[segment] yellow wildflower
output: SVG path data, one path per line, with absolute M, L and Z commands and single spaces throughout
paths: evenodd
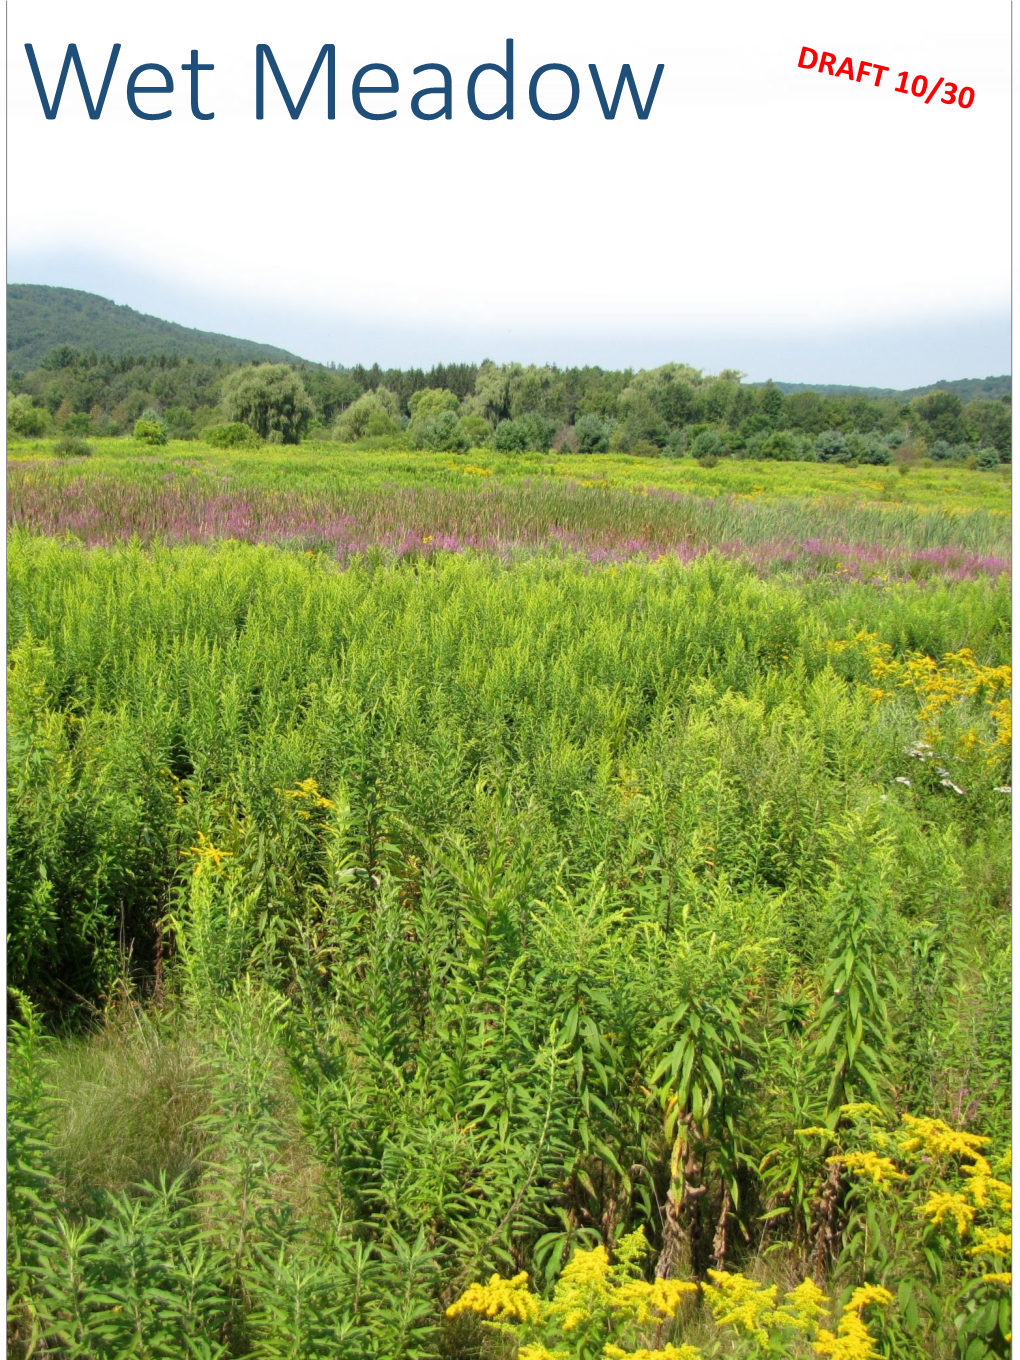
M 976 1209 L 963 1195 L 956 1192 L 936 1191 L 931 1193 L 926 1203 L 920 1207 L 920 1212 L 931 1219 L 934 1226 L 940 1226 L 947 1217 L 952 1218 L 955 1222 L 958 1233 L 961 1237 L 965 1235 L 976 1214 Z
M 639 1227 L 633 1232 L 622 1237 L 617 1244 L 614 1252 L 617 1270 L 623 1269 L 625 1271 L 640 1261 L 648 1254 L 650 1247 L 645 1237 L 643 1227 Z
M 969 1248 L 967 1254 L 972 1257 L 985 1256 L 1009 1256 L 1011 1252 L 1011 1232 L 996 1232 L 978 1227 L 974 1232 L 978 1239 L 977 1244 Z
M 816 1325 L 818 1320 L 826 1314 L 829 1299 L 813 1281 L 808 1278 L 795 1288 L 784 1295 L 784 1305 L 775 1311 L 772 1324 L 782 1327 L 791 1327 L 800 1332 L 806 1332 Z
M 606 1248 L 601 1245 L 590 1250 L 576 1249 L 569 1261 L 564 1267 L 560 1277 L 560 1283 L 569 1283 L 578 1285 L 599 1284 L 605 1280 L 609 1273 L 610 1265 Z
M 793 1131 L 797 1136 L 810 1137 L 821 1137 L 832 1140 L 833 1136 L 832 1131 L 826 1128 L 819 1126 L 810 1126 Z
M 990 1138 L 953 1129 L 941 1120 L 904 1114 L 900 1116 L 910 1136 L 901 1139 L 901 1150 L 906 1153 L 921 1151 L 932 1157 L 955 1156 L 969 1159 L 983 1175 L 991 1175 L 991 1168 L 985 1157 L 977 1150 L 991 1143 Z
M 643 1324 L 653 1320 L 658 1321 L 663 1317 L 673 1318 L 680 1303 L 685 1295 L 697 1292 L 697 1286 L 690 1282 L 673 1279 L 656 1278 L 651 1284 L 643 1280 L 626 1280 L 616 1287 L 608 1300 L 610 1307 L 617 1311 L 629 1313 L 635 1322 Z
M 591 1315 L 594 1308 L 608 1305 L 611 1297 L 611 1271 L 608 1253 L 603 1245 L 590 1250 L 577 1249 L 560 1274 L 552 1299 L 546 1306 L 546 1313 L 552 1319 L 557 1319 L 564 1330 L 572 1331 Z
M 986 1208 L 990 1197 L 994 1198 L 1003 1212 L 1011 1213 L 1011 1185 L 984 1172 L 980 1166 L 965 1166 L 960 1169 L 968 1179 L 964 1187 L 964 1193 L 976 1207 L 982 1209 Z M 982 1159 L 984 1166 L 989 1165 Z
M 859 1310 L 867 1306 L 874 1304 L 885 1307 L 892 1303 L 894 1297 L 885 1287 L 865 1284 L 855 1289 L 849 1301 L 844 1307 L 843 1312 L 847 1313 L 851 1310 Z
M 839 1110 L 840 1114 L 849 1119 L 865 1118 L 881 1120 L 885 1120 L 886 1116 L 880 1108 L 870 1102 L 857 1102 L 840 1105 Z
M 892 1301 L 892 1294 L 881 1286 L 865 1285 L 855 1290 L 842 1312 L 836 1333 L 820 1328 L 812 1347 L 816 1355 L 826 1357 L 830 1360 L 869 1360 L 878 1355 L 876 1344 L 860 1314 L 862 1309 L 870 1305 L 888 1306 Z
M 447 1308 L 446 1315 L 451 1318 L 467 1311 L 472 1311 L 491 1319 L 512 1322 L 536 1322 L 539 1316 L 539 1299 L 527 1290 L 528 1273 L 522 1272 L 508 1280 L 494 1273 L 486 1285 L 472 1283 L 462 1296 Z
M 880 1186 L 888 1182 L 908 1179 L 889 1158 L 882 1157 L 869 1150 L 858 1152 L 840 1154 L 826 1159 L 827 1165 L 842 1164 L 847 1171 L 869 1179 L 875 1184 Z
M 561 1350 L 551 1351 L 540 1343 L 532 1343 L 522 1346 L 518 1351 L 518 1360 L 569 1360 L 568 1352 Z
M 768 1332 L 764 1329 L 774 1316 L 778 1289 L 775 1285 L 764 1288 L 740 1274 L 723 1271 L 709 1270 L 708 1274 L 715 1284 L 701 1286 L 718 1326 L 732 1326 L 746 1331 L 764 1346 L 768 1343 Z
M 309 778 L 302 781 L 298 781 L 294 788 L 286 790 L 278 788 L 276 791 L 293 800 L 306 800 L 314 806 L 330 809 L 334 807 L 333 801 L 325 797 L 320 793 L 317 781 L 313 778 Z
M 1011 1272 L 998 1272 L 985 1274 L 981 1277 L 983 1282 L 995 1285 L 1000 1285 L 1007 1288 L 1011 1286 Z
M 196 875 L 205 863 L 210 863 L 223 873 L 222 861 L 227 858 L 233 857 L 232 852 L 226 852 L 217 848 L 203 833 L 198 831 L 198 845 L 189 848 L 186 853 L 196 856 L 197 862 L 195 869 Z
M 874 1341 L 864 1323 L 855 1313 L 841 1320 L 838 1335 L 824 1328 L 819 1329 L 812 1348 L 816 1355 L 834 1360 L 868 1360 L 878 1355 Z

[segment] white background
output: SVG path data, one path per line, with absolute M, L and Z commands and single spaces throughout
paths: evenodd
M 176 5 L 15 3 L 9 6 L 9 279 L 86 288 L 185 324 L 251 336 L 321 361 L 403 363 L 491 357 L 642 366 L 674 359 L 778 378 L 900 386 L 1009 369 L 1009 6 L 1005 3 L 726 3 L 460 3 Z M 323 42 L 337 44 L 337 120 L 326 121 L 324 69 L 299 121 L 291 121 L 269 75 L 266 120 L 254 120 L 254 47 L 269 42 L 296 97 Z M 22 44 L 32 42 L 51 96 L 68 41 L 77 42 L 95 94 L 115 40 L 124 44 L 101 120 L 89 121 L 72 71 L 57 119 L 45 120 Z M 469 113 L 464 89 L 473 66 L 503 59 L 505 38 L 515 38 L 515 120 L 479 121 Z M 538 120 L 526 102 L 531 72 L 550 60 L 573 66 L 582 84 L 578 111 L 561 123 Z M 625 60 L 645 93 L 657 62 L 665 67 L 650 118 L 639 122 L 626 92 L 614 123 L 604 120 L 586 67 L 594 60 L 611 90 Z M 396 119 L 372 123 L 355 114 L 349 91 L 355 69 L 375 60 L 395 67 L 401 91 L 369 105 L 399 110 Z M 887 65 L 880 89 L 797 69 L 802 45 Z M 437 79 L 411 70 L 433 60 L 454 73 L 454 119 L 425 123 L 410 116 L 410 94 Z M 142 107 L 174 110 L 165 122 L 142 122 L 127 110 L 126 76 L 144 61 L 171 68 L 175 94 L 141 97 Z M 974 105 L 967 111 L 893 92 L 900 69 L 974 87 Z M 201 104 L 214 121 L 192 119 L 185 63 L 193 46 L 217 69 L 201 76 Z M 482 107 L 502 104 L 501 85 L 479 82 Z M 553 75 L 541 87 L 550 107 L 561 97 Z

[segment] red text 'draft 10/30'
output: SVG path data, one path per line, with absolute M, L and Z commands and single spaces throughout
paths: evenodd
M 837 55 L 826 51 L 819 52 L 808 46 L 803 46 L 797 63 L 800 69 L 846 78 L 855 83 L 869 83 L 880 89 L 883 75 L 891 68 L 879 63 L 844 57 L 837 67 Z M 909 71 L 900 71 L 893 92 L 922 98 L 928 105 L 941 90 L 940 103 L 967 109 L 973 105 L 975 94 L 973 88 L 968 86 L 961 87 L 941 76 L 932 82 L 923 74 L 915 74 L 911 80 Z

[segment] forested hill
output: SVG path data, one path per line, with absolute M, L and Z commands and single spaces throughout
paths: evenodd
M 119 358 L 127 356 L 171 356 L 203 362 L 218 360 L 235 363 L 259 361 L 303 362 L 279 347 L 194 329 L 153 317 L 87 292 L 67 288 L 26 284 L 7 284 L 7 370 L 34 370 L 59 345 Z
M 193 329 L 148 315 L 93 294 L 73 289 L 29 284 L 7 284 L 8 373 L 23 374 L 55 360 L 54 351 L 61 347 L 116 359 L 166 356 L 203 363 L 241 364 L 256 361 L 295 363 L 305 367 L 322 368 L 275 346 Z M 909 390 L 776 381 L 773 385 L 786 395 L 808 391 L 832 398 L 892 399 L 901 404 L 936 390 L 952 393 L 964 402 L 1008 399 L 1012 390 L 1010 375 L 996 377 L 943 380 Z M 386 370 L 386 383 L 399 389 L 398 370 Z M 473 375 L 477 364 L 456 366 Z M 383 378 L 382 370 L 364 370 Z M 749 383 L 747 387 L 763 387 L 764 383 Z
M 986 400 L 1000 400 L 1011 396 L 1011 375 L 1000 375 L 983 378 L 949 380 L 940 379 L 931 384 L 908 389 L 896 389 L 826 384 L 779 382 L 773 384 L 786 395 L 807 391 L 830 397 L 863 397 L 869 400 L 891 398 L 903 402 L 936 390 L 952 393 L 963 401 Z M 760 382 L 749 386 L 764 386 Z

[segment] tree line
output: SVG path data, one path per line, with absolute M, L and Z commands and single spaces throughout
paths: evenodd
M 677 362 L 642 371 L 492 362 L 435 365 L 431 370 L 265 363 L 241 365 L 164 356 L 109 356 L 61 345 L 52 350 L 37 369 L 8 376 L 8 432 L 36 439 L 55 432 L 74 437 L 132 435 L 152 443 L 200 437 L 216 444 L 327 440 L 453 452 L 489 445 L 500 451 L 616 452 L 648 456 L 734 457 L 888 464 L 897 453 L 992 467 L 1011 458 L 1011 399 L 965 401 L 953 392 L 938 389 L 910 398 L 825 395 L 811 389 L 786 394 L 777 384 L 748 385 L 734 368 L 713 375 Z

